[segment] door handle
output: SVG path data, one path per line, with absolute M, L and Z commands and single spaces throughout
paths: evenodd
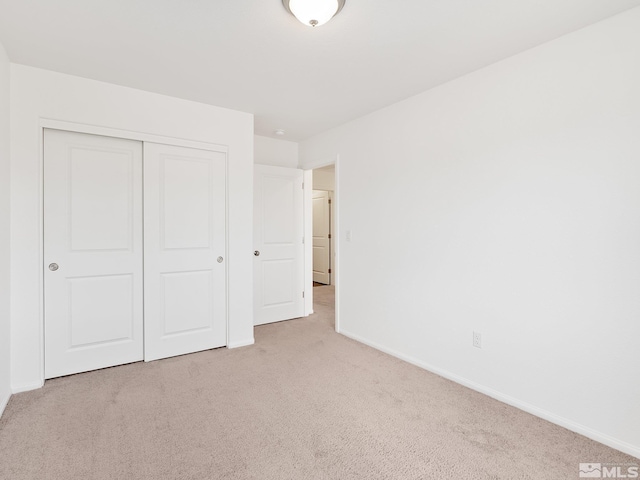
M 217 257 L 217 261 L 218 263 L 222 263 L 224 259 L 222 256 L 218 256 L 220 257 Z
M 260 256 L 260 252 L 259 250 L 255 250 L 254 252 L 254 256 Z
M 59 265 L 56 263 L 52 263 L 47 267 L 52 271 L 57 271 L 59 269 Z

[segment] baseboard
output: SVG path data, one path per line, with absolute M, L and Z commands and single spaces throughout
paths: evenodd
M 237 348 L 253 345 L 255 342 L 255 340 L 256 339 L 252 338 L 250 339 L 234 342 L 229 342 L 227 346 L 228 349 L 232 349 Z
M 366 339 L 360 336 L 341 329 L 340 334 L 397 358 L 419 367 L 500 401 L 586 437 L 640 459 L 640 446 L 633 445 L 552 413 L 528 403 L 462 377 L 386 347 Z
M 38 389 L 43 387 L 44 386 L 44 382 L 36 382 L 34 383 L 21 385 L 19 386 L 13 386 L 12 389 L 12 393 L 15 394 L 24 392 Z
M 0 399 L 0 417 L 1 417 L 10 399 L 11 395 L 12 394 L 7 394 L 7 395 L 1 398 Z

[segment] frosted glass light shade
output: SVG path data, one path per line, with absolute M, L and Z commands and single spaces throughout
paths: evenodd
M 283 0 L 285 7 L 303 24 L 314 27 L 322 25 L 327 22 L 341 9 L 344 4 L 344 0 Z

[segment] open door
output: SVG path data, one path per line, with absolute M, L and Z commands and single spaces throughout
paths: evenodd
M 329 192 L 320 190 L 313 190 L 313 282 L 322 284 L 331 285 L 331 212 L 330 214 L 331 202 Z
M 303 210 L 303 170 L 295 169 L 256 165 L 254 173 L 254 325 L 260 325 L 303 316 L 304 310 L 303 297 L 304 293 Z
M 44 256 L 45 378 L 51 378 L 143 360 L 143 307 L 142 154 L 142 142 L 101 136 L 54 130 L 44 130 Z

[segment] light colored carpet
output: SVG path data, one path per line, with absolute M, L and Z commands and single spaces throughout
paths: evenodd
M 316 313 L 311 317 L 256 328 L 256 346 L 232 350 L 220 349 L 145 364 L 139 363 L 47 381 L 43 389 L 13 396 L 0 422 L 0 479 L 128 479 L 297 479 L 578 479 L 578 462 L 633 462 L 637 460 L 336 334 L 333 330 L 332 287 L 316 287 Z

